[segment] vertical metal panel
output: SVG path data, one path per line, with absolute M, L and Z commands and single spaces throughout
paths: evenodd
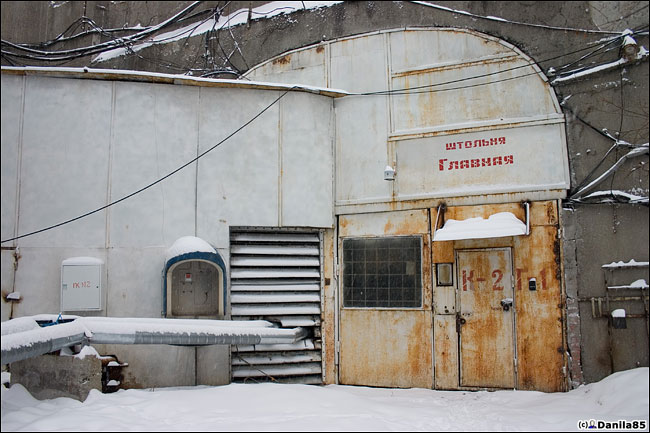
M 432 338 L 431 316 L 429 311 L 382 311 L 367 309 L 342 309 L 341 314 L 341 339 L 340 384 L 394 387 L 415 387 L 432 388 L 432 352 L 430 343 Z
M 108 282 L 106 293 L 106 315 L 117 317 L 161 317 L 162 303 L 160 281 L 162 268 L 164 267 L 165 247 L 156 248 L 110 248 L 106 250 L 105 259 Z
M 430 31 L 410 30 L 390 33 L 391 51 L 391 58 L 394 71 L 410 70 L 425 65 L 457 63 L 465 59 L 478 58 L 483 56 L 510 53 L 511 49 L 495 40 L 488 40 L 484 35 L 477 37 L 468 31 L 464 30 L 453 30 L 445 29 L 441 31 Z
M 243 229 L 231 231 L 231 317 L 238 320 L 259 319 L 272 321 L 282 327 L 294 327 L 298 325 L 308 328 L 310 333 L 305 345 L 257 345 L 250 348 L 232 346 L 232 375 L 234 380 L 268 380 L 297 383 L 322 383 L 321 328 L 321 270 L 320 237 L 318 232 Z M 319 255 L 312 255 L 315 248 Z
M 229 225 L 235 224 L 251 226 L 278 226 L 278 185 L 279 132 L 278 125 L 279 107 L 277 103 L 250 125 L 225 143 L 203 157 L 198 161 L 197 192 L 197 235 L 217 245 L 228 245 Z M 199 152 L 203 152 L 225 138 L 231 131 L 232 125 L 241 125 L 248 121 L 280 95 L 276 92 L 243 91 L 236 89 L 221 89 L 216 93 L 201 87 L 199 105 Z
M 23 91 L 24 77 L 1 74 L 1 94 L 2 99 L 1 126 L 0 131 L 2 147 L 2 156 L 0 160 L 2 176 L 2 181 L 0 185 L 2 201 L 2 206 L 0 210 L 0 232 L 3 240 L 14 236 L 16 227 L 17 196 L 18 192 L 19 168 L 21 144 L 23 112 L 22 108 L 24 95 Z M 14 244 L 6 243 L 2 246 L 9 246 Z M 22 109 L 15 109 L 18 105 Z M 1 290 L 5 290 L 4 284 Z
M 249 78 L 255 81 L 262 81 L 293 84 L 296 83 L 302 83 L 320 87 L 329 87 L 327 80 L 326 68 L 327 58 L 326 48 L 327 42 L 317 46 L 298 50 L 285 54 L 261 65 L 253 69 L 247 76 Z
M 431 308 L 431 263 L 430 240 L 428 234 L 429 217 L 426 210 L 373 214 L 348 215 L 339 217 L 339 252 L 344 237 L 374 237 L 402 235 L 420 235 L 422 239 L 422 265 L 423 307 L 419 309 L 340 308 L 340 354 L 339 377 L 340 383 L 377 386 L 414 387 L 433 387 L 432 362 L 432 338 L 433 334 Z M 344 264 L 341 256 L 339 265 L 341 269 Z
M 434 348 L 434 353 L 435 389 L 457 389 L 459 385 L 459 381 L 458 376 L 459 372 L 458 357 L 458 335 L 456 331 L 456 316 L 452 315 L 436 315 L 434 318 L 434 335 L 435 339 Z
M 72 80 L 31 76 L 26 76 L 21 177 L 20 182 L 20 217 L 18 223 L 18 233 L 26 233 L 83 214 L 106 203 L 108 179 L 109 141 L 110 136 L 112 83 L 92 80 Z M 104 248 L 106 239 L 106 210 L 66 226 L 20 240 L 20 246 L 50 246 L 65 247 L 76 246 Z
M 386 88 L 387 66 L 385 54 L 386 49 L 384 35 L 377 33 L 359 37 L 354 37 L 337 41 L 330 45 L 330 56 L 331 68 L 330 87 L 361 92 L 368 92 Z
M 335 258 L 336 239 L 334 230 L 325 230 L 323 240 L 323 275 L 324 279 L 322 303 L 323 319 L 322 329 L 323 353 L 324 383 L 329 384 L 337 383 L 337 348 L 336 344 L 337 310 L 336 298 L 337 280 L 335 269 L 336 265 Z
M 281 176 L 281 226 L 291 226 L 334 227 L 333 204 L 334 200 L 333 184 L 334 170 L 332 101 L 325 98 L 315 98 L 310 94 L 294 92 L 286 95 L 281 101 Z
M 335 101 L 337 146 L 336 198 L 337 202 L 364 200 L 387 201 L 392 197 L 392 184 L 383 180 L 383 171 L 387 163 L 386 138 L 389 131 L 388 121 L 389 111 L 385 98 L 368 97 L 370 98 L 341 98 Z M 338 41 L 330 45 L 330 87 L 363 92 L 387 88 L 388 82 L 384 34 L 374 34 L 365 36 Z
M 514 356 L 514 303 L 507 310 L 500 304 L 507 299 L 513 300 L 514 294 L 512 284 L 512 262 L 510 249 L 496 249 L 492 250 L 457 251 L 458 269 L 458 285 L 460 309 L 460 385 L 465 386 L 507 388 L 515 388 Z
M 116 82 L 114 92 L 113 134 L 111 140 L 111 200 L 116 200 L 151 182 L 168 173 L 195 157 L 197 149 L 197 128 L 199 89 L 186 86 L 173 86 L 153 85 L 145 83 Z M 192 165 L 177 173 L 172 181 L 157 185 L 139 194 L 137 200 L 128 200 L 109 209 L 109 238 L 111 247 L 130 247 L 166 245 L 181 236 L 194 232 L 196 165 Z
M 562 313 L 561 307 L 562 303 L 560 275 L 560 251 L 556 226 L 532 226 L 530 236 L 515 238 L 515 255 L 515 281 L 517 321 L 518 388 L 555 392 L 564 390 L 563 364 Z M 537 290 L 533 291 L 529 290 L 529 280 L 535 277 Z

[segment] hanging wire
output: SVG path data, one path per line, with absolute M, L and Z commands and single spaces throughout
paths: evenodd
M 0 243 L 8 242 L 40 233 L 65 225 L 89 216 L 113 206 L 138 194 L 152 187 L 175 174 L 201 158 L 234 136 L 250 124 L 278 102 L 288 93 L 298 86 L 293 86 L 285 91 L 277 98 L 254 116 L 223 139 L 196 157 L 170 172 L 166 175 L 147 185 L 117 200 L 111 202 L 94 210 L 90 211 L 78 216 L 56 224 L 37 230 L 0 241 Z

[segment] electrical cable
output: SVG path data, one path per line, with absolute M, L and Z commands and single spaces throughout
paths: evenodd
M 134 196 L 152 187 L 175 174 L 191 164 L 195 162 L 234 136 L 250 124 L 282 99 L 284 96 L 298 86 L 293 86 L 285 91 L 277 98 L 246 122 L 220 141 L 196 157 L 177 168 L 166 175 L 147 185 L 119 199 L 109 203 L 96 209 L 54 225 L 0 241 L 0 243 L 8 242 L 41 233 L 73 222 L 89 216 L 113 206 Z
M 506 23 L 525 26 L 555 30 L 580 32 L 585 33 L 608 34 L 616 34 L 621 32 L 605 31 L 563 27 L 521 22 L 503 19 L 499 17 L 483 16 L 465 11 L 457 10 L 431 3 L 422 1 L 411 1 L 411 3 L 446 11 L 452 13 L 474 17 L 487 20 L 496 21 L 502 24 Z
M 79 216 L 57 224 L 35 231 L 8 239 L 0 241 L 0 243 L 3 243 L 29 236 L 49 230 L 72 222 L 91 215 L 112 206 L 133 196 L 161 182 L 194 162 L 233 136 L 247 126 L 276 103 L 289 92 L 295 88 L 295 86 L 287 90 L 274 101 L 251 119 L 224 139 L 192 160 L 183 165 L 165 176 L 142 188 L 120 199 L 94 210 Z M 532 67 L 531 63 L 500 71 L 439 83 L 414 87 L 407 89 L 397 89 L 385 91 L 369 92 L 351 94 L 351 96 L 388 95 L 398 95 L 410 93 L 420 93 L 453 90 L 464 88 L 476 87 L 482 85 L 511 80 L 537 74 L 536 70 L 535 72 L 486 83 L 481 83 L 465 86 L 447 89 L 425 90 L 434 87 L 481 78 L 526 67 Z M 540 61 L 539 63 L 552 60 L 583 51 L 592 47 L 588 47 Z M 620 37 L 618 36 L 595 50 L 592 54 L 608 45 Z M 120 38 L 118 39 L 126 45 L 125 40 L 133 41 L 133 38 Z M 186 8 L 181 14 L 192 9 Z M 597 129 L 585 122 L 589 126 L 598 131 Z M 8 53 L 3 52 L 3 58 Z M 195 7 L 198 2 L 190 6 Z M 192 31 L 199 26 L 192 27 Z M 178 18 L 179 14 L 172 18 Z M 113 41 L 107 44 L 115 44 Z M 17 46 L 18 45 L 9 43 L 8 44 Z M 199 25 L 208 20 L 206 19 Z
M 2 44 L 32 54 L 31 59 L 48 61 L 49 60 L 67 60 L 94 54 L 112 49 L 119 44 L 113 41 L 98 44 L 91 47 L 86 47 L 67 50 L 61 50 L 53 52 L 28 48 L 2 39 Z M 176 22 L 182 17 L 198 6 L 199 2 L 197 1 L 170 18 L 155 26 L 149 28 L 134 35 L 128 37 L 120 38 L 120 42 L 126 43 L 138 41 Z M 4 53 L 20 57 L 26 57 L 26 54 L 10 53 L 4 51 Z M 47 57 L 53 55 L 59 56 L 52 59 Z
M 517 66 L 510 68 L 492 72 L 477 75 L 470 77 L 466 77 L 434 84 L 418 86 L 407 88 L 368 92 L 361 92 L 351 93 L 347 96 L 363 96 L 404 94 L 417 93 L 423 93 L 416 90 L 424 89 L 467 81 L 479 78 L 487 77 L 524 68 L 529 68 L 534 65 L 530 63 L 526 64 Z M 592 47 L 583 48 L 566 53 L 541 60 L 535 63 L 541 63 L 546 62 L 581 52 L 587 49 L 592 49 Z M 483 84 L 490 84 L 502 81 L 507 81 L 513 78 L 502 80 L 496 80 L 492 82 Z M 609 45 L 612 41 L 610 40 L 603 44 L 603 46 Z M 537 72 L 532 73 L 520 76 L 520 77 L 537 74 Z M 619 35 L 614 41 L 623 37 L 623 35 Z M 467 87 L 476 87 L 476 85 L 471 85 Z M 453 90 L 459 89 L 458 87 Z
M 600 167 L 611 153 L 623 144 L 617 140 L 617 139 L 601 129 L 596 127 L 575 113 L 572 108 L 563 104 L 563 108 L 579 121 L 597 133 L 610 140 L 614 141 L 614 143 L 591 171 L 587 174 L 583 180 L 568 193 L 569 199 L 586 184 L 593 175 Z
M 647 8 L 650 6 L 650 4 L 646 3 L 645 5 L 638 9 L 628 14 L 610 21 L 604 23 L 599 26 L 602 26 L 616 22 L 627 18 Z

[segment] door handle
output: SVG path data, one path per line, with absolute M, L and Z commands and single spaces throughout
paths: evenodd
M 503 308 L 503 311 L 509 311 L 513 304 L 513 299 L 511 298 L 504 298 L 506 299 L 502 299 L 500 303 L 502 308 Z

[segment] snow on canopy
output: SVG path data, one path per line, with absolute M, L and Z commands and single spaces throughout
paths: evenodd
M 480 217 L 463 220 L 458 220 L 450 219 L 446 221 L 443 227 L 435 232 L 434 237 L 434 241 L 440 241 L 489 238 L 522 235 L 526 235 L 526 225 L 510 212 L 501 212 L 491 215 L 487 220 Z
M 176 257 L 186 254 L 198 252 L 203 252 L 217 254 L 216 250 L 208 243 L 204 240 L 193 236 L 186 236 L 178 239 L 173 243 L 171 247 L 166 250 L 166 262 Z

